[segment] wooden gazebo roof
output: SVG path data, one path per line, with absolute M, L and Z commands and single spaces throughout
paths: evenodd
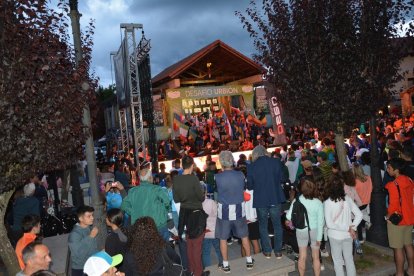
M 217 40 L 167 68 L 152 79 L 152 84 L 154 88 L 174 79 L 180 79 L 180 86 L 199 85 L 219 85 L 235 81 L 252 76 L 265 73 L 265 69 L 251 59 L 219 40 Z

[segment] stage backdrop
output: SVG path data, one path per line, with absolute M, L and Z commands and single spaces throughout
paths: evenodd
M 231 86 L 214 86 L 192 87 L 188 87 L 172 89 L 166 89 L 166 98 L 168 114 L 168 124 L 172 130 L 173 127 L 174 114 L 196 114 L 206 112 L 209 110 L 218 111 L 221 107 L 230 110 L 229 106 L 220 106 L 225 102 L 230 103 L 230 100 L 223 101 L 224 98 L 229 98 L 232 96 L 239 96 L 244 100 L 238 101 L 243 103 L 242 109 L 244 109 L 250 113 L 253 109 L 253 98 L 254 94 L 252 85 L 235 85 Z M 174 137 L 180 134 L 178 133 L 174 133 Z

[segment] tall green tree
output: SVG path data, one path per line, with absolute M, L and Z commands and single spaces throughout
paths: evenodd
M 401 27 L 409 17 L 413 1 L 361 0 L 340 1 L 326 0 L 263 0 L 259 6 L 254 0 L 245 11 L 236 13 L 252 38 L 257 51 L 255 59 L 268 69 L 267 79 L 274 88 L 274 92 L 284 109 L 297 120 L 323 130 L 334 130 L 336 134 L 336 144 L 341 170 L 349 170 L 346 160 L 344 144 L 344 134 L 348 135 L 353 128 L 375 116 L 376 112 L 390 102 L 390 92 L 399 77 L 399 52 L 392 47 L 394 39 L 401 34 Z M 377 243 L 386 244 L 385 223 L 379 214 L 385 210 L 385 202 L 381 187 L 378 164 L 373 164 L 375 177 L 374 188 L 375 208 L 377 215 L 373 223 L 379 230 L 376 235 Z M 413 26 L 408 26 L 406 35 L 410 35 Z
M 77 159 L 85 138 L 85 129 L 82 124 L 82 112 L 84 104 L 94 100 L 95 79 L 89 73 L 92 28 L 85 33 L 84 54 L 83 62 L 76 68 L 74 61 L 74 52 L 69 41 L 67 17 L 68 8 L 62 2 L 58 6 L 59 12 L 48 8 L 46 0 L 0 1 L 0 115 L 0 151 L 2 155 L 0 162 L 0 217 L 3 221 L 8 202 L 14 191 L 23 185 L 27 179 L 39 171 L 48 171 L 67 168 Z M 0 255 L 7 268 L 10 275 L 15 275 L 18 269 L 16 257 L 8 239 L 4 223 L 0 223 Z

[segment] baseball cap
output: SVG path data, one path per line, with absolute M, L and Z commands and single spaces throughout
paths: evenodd
M 89 276 L 100 276 L 104 273 L 110 268 L 116 266 L 122 262 L 123 261 L 123 257 L 120 253 L 112 257 L 105 252 L 104 251 L 100 251 L 100 252 L 94 254 L 90 257 L 87 260 L 84 266 L 84 273 L 85 273 Z

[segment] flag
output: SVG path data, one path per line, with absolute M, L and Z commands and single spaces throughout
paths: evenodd
M 225 126 L 226 132 L 229 136 L 230 137 L 232 137 L 232 128 L 228 118 L 225 112 L 224 108 L 223 107 L 221 111 L 222 115 L 222 119 L 223 118 L 225 122 Z
M 179 131 L 180 136 L 187 138 L 188 134 L 189 135 L 193 137 L 193 139 L 195 139 L 197 135 L 195 131 L 191 129 L 188 125 L 185 124 L 185 120 L 184 116 L 174 113 L 173 126 L 173 127 L 175 131 Z
M 180 136 L 187 137 L 189 127 L 188 126 L 184 124 L 183 120 L 184 118 L 176 113 L 174 113 L 173 124 L 173 126 L 174 130 L 179 132 Z

